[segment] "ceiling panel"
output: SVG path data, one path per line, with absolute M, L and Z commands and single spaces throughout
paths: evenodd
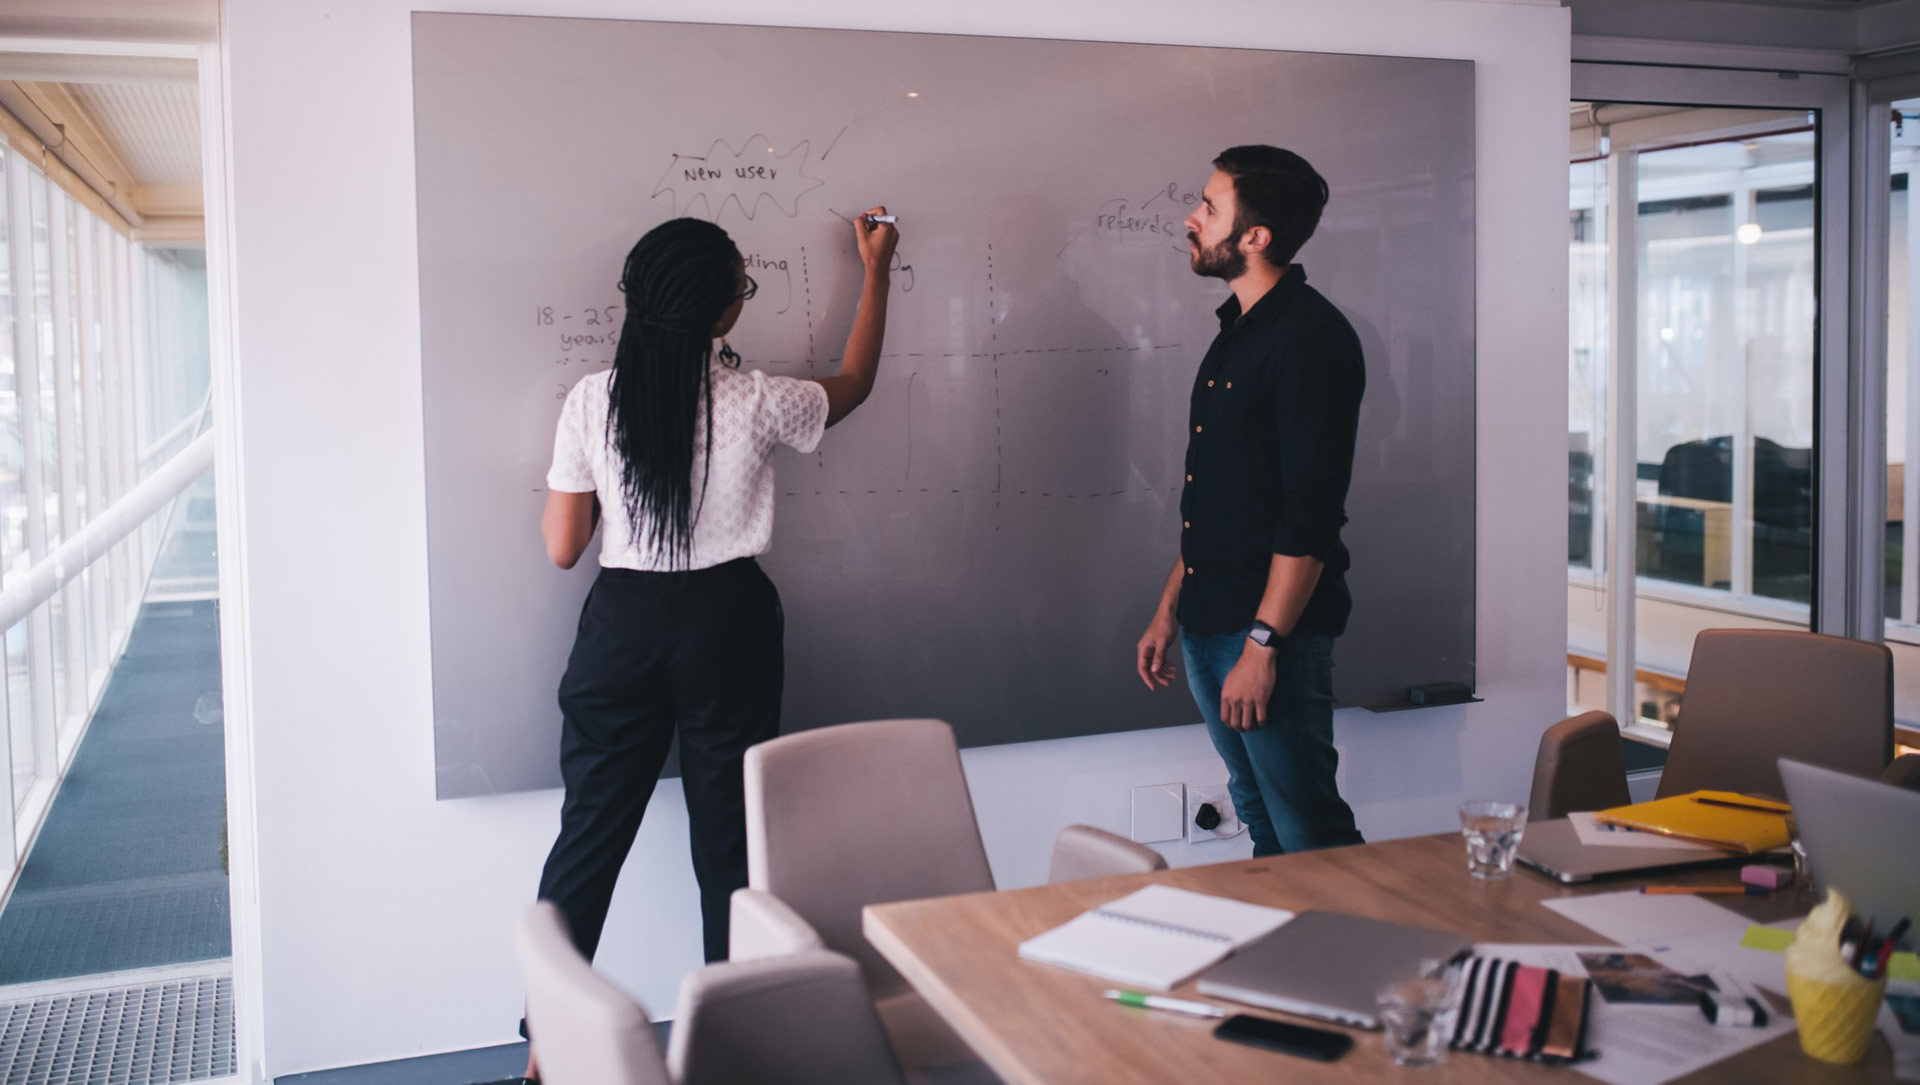
M 199 185 L 201 178 L 196 86 L 183 83 L 131 83 L 127 84 L 68 84 L 68 90 L 98 127 L 139 185 Z

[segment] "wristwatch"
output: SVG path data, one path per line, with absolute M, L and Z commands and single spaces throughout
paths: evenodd
M 1284 645 L 1285 637 L 1264 621 L 1254 620 L 1248 634 L 1248 639 L 1260 647 L 1272 649 L 1278 649 Z

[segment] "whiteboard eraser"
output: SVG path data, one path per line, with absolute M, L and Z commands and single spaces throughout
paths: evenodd
M 1453 682 L 1439 682 L 1409 687 L 1407 691 L 1407 698 L 1410 703 L 1417 706 L 1427 706 L 1470 702 L 1472 698 L 1472 689 L 1463 683 Z

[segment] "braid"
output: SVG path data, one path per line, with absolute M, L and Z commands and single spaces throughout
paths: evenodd
M 712 409 L 710 361 L 713 330 L 736 295 L 738 251 L 723 229 L 702 220 L 683 218 L 666 222 L 645 234 L 628 254 L 620 287 L 628 299 L 613 366 L 608 419 L 609 437 L 621 460 L 621 498 L 635 540 L 667 555 L 671 567 L 684 567 L 690 560 L 693 528 L 697 513 L 692 494 L 693 453 L 700 405 L 704 404 L 705 452 L 700 490 L 703 498 L 711 461 Z

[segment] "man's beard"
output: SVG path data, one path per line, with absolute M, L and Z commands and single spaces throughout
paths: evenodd
M 1200 248 L 1191 257 L 1191 269 L 1198 275 L 1218 278 L 1229 282 L 1242 276 L 1247 268 L 1246 255 L 1238 249 L 1235 238 L 1229 238 L 1212 247 Z M 1198 245 L 1198 236 L 1190 231 L 1188 237 L 1191 244 Z

